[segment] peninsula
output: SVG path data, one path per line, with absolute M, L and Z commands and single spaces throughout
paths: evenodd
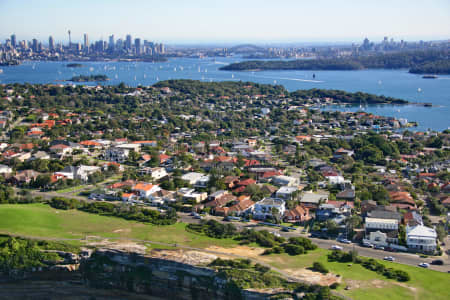
M 450 60 L 448 50 L 436 51 L 430 50 L 428 51 L 408 51 L 391 54 L 385 54 L 361 56 L 355 56 L 340 58 L 324 58 L 308 59 L 286 60 L 273 60 L 269 61 L 263 60 L 257 60 L 245 61 L 231 64 L 221 67 L 220 70 L 233 71 L 292 70 L 350 70 L 373 69 L 409 69 L 409 73 L 426 74 L 430 73 L 443 74 L 450 74 Z
M 78 75 L 80 76 L 75 76 L 68 80 L 68 81 L 77 82 L 93 82 L 106 81 L 110 79 L 105 75 Z

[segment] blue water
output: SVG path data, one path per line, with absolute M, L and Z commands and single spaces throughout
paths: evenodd
M 123 82 L 131 86 L 144 85 L 150 85 L 162 80 L 183 78 L 207 81 L 240 80 L 283 85 L 290 91 L 301 89 L 319 88 L 328 89 L 339 89 L 351 92 L 359 91 L 404 99 L 413 102 L 431 102 L 434 107 L 425 107 L 413 105 L 401 106 L 384 105 L 365 107 L 364 111 L 386 116 L 392 116 L 419 122 L 418 130 L 432 129 L 441 131 L 450 127 L 450 76 L 441 76 L 437 79 L 423 79 L 421 75 L 410 74 L 405 70 L 374 70 L 352 71 L 280 71 L 246 72 L 219 71 L 218 68 L 229 63 L 241 61 L 239 57 L 211 59 L 172 58 L 167 62 L 154 63 L 134 62 L 81 62 L 86 67 L 73 69 L 66 67 L 67 62 L 26 62 L 18 66 L 2 67 L 3 71 L 0 75 L 0 83 L 57 83 L 76 75 L 105 74 L 111 79 L 105 84 L 116 84 Z M 359 107 L 330 107 L 326 108 L 348 111 L 357 111 Z M 317 75 L 314 80 L 312 74 Z

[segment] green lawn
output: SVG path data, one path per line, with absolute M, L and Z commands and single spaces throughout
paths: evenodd
M 71 187 L 63 189 L 57 190 L 55 191 L 58 193 L 68 193 L 75 192 L 82 189 L 86 187 L 85 185 L 81 185 L 79 186 Z
M 292 269 L 310 267 L 314 261 L 322 262 L 332 273 L 341 275 L 345 283 L 339 287 L 339 292 L 354 299 L 387 299 L 391 300 L 416 299 L 450 299 L 450 274 L 430 270 L 426 270 L 418 267 L 389 262 L 381 261 L 385 265 L 408 272 L 411 277 L 411 281 L 404 283 L 400 283 L 394 280 L 387 279 L 383 276 L 368 270 L 358 264 L 353 264 L 333 262 L 328 262 L 326 255 L 331 251 L 323 249 L 317 249 L 309 252 L 307 255 L 291 256 L 284 254 L 271 255 L 271 262 L 268 263 L 280 269 Z M 361 287 L 348 290 L 344 290 L 346 284 L 352 281 Z M 376 283 L 382 281 L 382 285 Z
M 157 242 L 183 245 L 202 248 L 214 245 L 225 247 L 232 247 L 237 245 L 236 241 L 229 239 L 215 239 L 187 232 L 183 223 L 167 226 L 158 226 L 144 224 L 113 217 L 106 217 L 74 210 L 67 211 L 54 209 L 44 204 L 1 204 L 0 209 L 0 233 L 47 238 L 83 238 L 87 236 L 93 236 L 111 238 L 119 237 L 123 238 L 147 240 Z M 344 283 L 338 288 L 339 292 L 355 299 L 387 299 L 391 300 L 416 299 L 450 299 L 450 274 L 427 270 L 416 267 L 387 262 L 382 263 L 407 272 L 411 275 L 411 281 L 404 283 L 400 283 L 368 270 L 357 264 L 348 265 L 347 263 L 328 262 L 326 255 L 330 250 L 317 249 L 305 255 L 291 256 L 284 254 L 277 254 L 261 257 L 262 260 L 280 269 L 288 269 L 293 270 L 312 266 L 313 261 L 322 262 L 332 273 L 342 275 Z M 343 290 L 347 284 L 351 285 L 355 283 L 359 286 L 349 290 Z M 167 246 L 150 245 L 150 248 L 172 248 Z M 74 241 L 69 243 L 78 244 L 82 241 Z
M 164 243 L 176 244 L 176 243 L 194 247 L 205 247 L 214 244 L 226 247 L 236 245 L 238 242 L 228 239 L 218 240 L 188 232 L 185 229 L 186 224 L 178 223 L 174 225 L 166 226 L 160 226 L 145 224 L 113 217 L 100 216 L 75 210 L 58 210 L 44 204 L 26 204 L 22 205 L 14 204 L 2 204 L 0 207 L 0 233 L 8 233 L 26 236 L 33 236 L 45 238 L 83 238 L 86 236 L 93 236 L 113 238 L 116 237 L 147 240 Z

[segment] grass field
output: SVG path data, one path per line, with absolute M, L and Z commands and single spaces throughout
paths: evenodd
M 14 205 L 4 204 L 0 206 L 0 233 L 6 233 L 25 236 L 33 236 L 45 238 L 56 238 L 79 239 L 89 236 L 94 236 L 108 238 L 123 238 L 147 240 L 157 242 L 203 248 L 213 245 L 224 247 L 232 247 L 237 245 L 236 241 L 229 239 L 214 239 L 187 232 L 183 223 L 167 226 L 158 226 L 144 224 L 113 217 L 106 217 L 74 210 L 67 211 L 54 209 L 44 204 L 36 204 Z M 268 256 L 264 256 L 263 260 L 276 268 L 293 270 L 312 266 L 313 261 L 322 262 L 332 273 L 342 275 L 344 283 L 338 288 L 340 293 L 344 294 L 354 299 L 387 299 L 391 300 L 404 299 L 450 299 L 450 274 L 443 273 L 395 263 L 382 262 L 386 265 L 409 272 L 412 280 L 406 283 L 401 283 L 388 279 L 357 264 L 353 264 L 350 266 L 346 263 L 328 262 L 326 256 L 329 251 L 324 249 L 318 249 L 310 252 L 306 255 L 292 256 L 285 254 L 276 254 Z M 150 247 L 170 249 L 172 247 L 152 245 Z M 343 290 L 346 285 L 352 286 L 351 290 Z M 68 241 L 74 244 L 80 244 L 82 241 Z
M 14 205 L 5 204 L 0 206 L 0 232 L 26 236 L 36 236 L 46 238 L 80 239 L 89 236 L 93 236 L 111 238 L 123 238 L 138 239 L 171 244 L 181 244 L 194 247 L 206 247 L 212 244 L 217 244 L 224 247 L 232 246 L 238 243 L 230 239 L 217 240 L 211 238 L 190 233 L 185 230 L 186 224 L 179 223 L 169 226 L 160 226 L 145 224 L 113 217 L 108 217 L 91 214 L 75 210 L 58 210 L 44 204 L 36 204 Z

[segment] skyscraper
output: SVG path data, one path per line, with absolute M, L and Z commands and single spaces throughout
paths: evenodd
M 142 54 L 141 53 L 141 40 L 140 38 L 136 38 L 135 41 L 135 53 L 138 55 Z
M 32 49 L 34 52 L 38 52 L 38 43 L 37 39 L 33 39 L 32 42 Z
M 129 50 L 132 48 L 132 37 L 131 35 L 127 35 L 126 38 L 125 47 L 128 51 Z
M 13 34 L 11 36 L 11 43 L 12 47 L 14 47 L 15 49 L 16 45 L 16 36 L 17 35 Z
M 89 42 L 88 35 L 86 32 L 84 35 L 84 50 L 85 52 L 89 52 Z
M 110 35 L 109 38 L 109 48 L 112 52 L 114 50 L 115 46 L 114 35 Z
M 54 40 L 52 36 L 49 36 L 49 49 L 50 51 L 54 51 L 55 47 L 54 46 Z

